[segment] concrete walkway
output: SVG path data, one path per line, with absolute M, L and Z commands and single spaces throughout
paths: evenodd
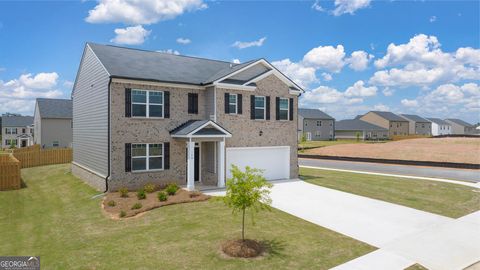
M 322 187 L 297 180 L 274 182 L 271 195 L 273 207 L 319 225 L 380 248 L 376 251 L 346 263 L 334 269 L 366 269 L 373 270 L 378 269 L 401 270 L 417 262 L 432 270 L 455 269 L 462 269 L 480 260 L 480 216 L 478 212 L 457 220 L 418 210 L 394 204 Z M 224 191 L 209 192 L 210 195 L 223 195 Z

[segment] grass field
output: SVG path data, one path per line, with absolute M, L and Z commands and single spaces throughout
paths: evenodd
M 340 144 L 307 150 L 303 153 L 308 154 L 335 156 L 362 157 L 392 159 L 410 160 L 427 161 L 452 162 L 480 164 L 480 137 L 478 138 L 431 138 L 411 139 L 375 144 Z
M 253 260 L 233 259 L 226 259 L 218 252 L 220 244 L 225 240 L 240 237 L 240 217 L 233 218 L 229 209 L 216 199 L 203 202 L 168 206 L 153 210 L 137 218 L 115 221 L 105 217 L 100 208 L 100 198 L 92 199 L 96 192 L 70 174 L 68 164 L 22 169 L 22 175 L 27 187 L 16 191 L 0 192 L 0 243 L 0 254 L 11 255 L 41 255 L 42 269 L 328 269 L 374 250 L 371 246 L 276 210 L 259 214 L 256 219 L 256 225 L 247 224 L 247 237 L 264 241 L 270 248 L 270 254 L 263 258 Z
M 474 188 L 460 185 L 447 183 L 424 180 L 416 180 L 404 178 L 370 175 L 305 168 L 300 168 L 300 178 L 310 183 L 338 190 L 397 204 L 453 218 L 457 218 L 476 211 L 480 210 L 480 192 L 474 190 Z

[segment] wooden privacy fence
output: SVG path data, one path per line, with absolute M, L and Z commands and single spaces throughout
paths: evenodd
M 20 161 L 15 158 L 12 154 L 0 154 L 0 190 L 20 189 L 21 185 L 21 178 L 20 171 L 21 165 Z
M 13 150 L 13 156 L 21 162 L 21 168 L 26 168 L 45 165 L 68 163 L 72 162 L 72 150 L 73 149 L 69 148 L 41 149 L 39 147 L 30 151 L 21 151 Z

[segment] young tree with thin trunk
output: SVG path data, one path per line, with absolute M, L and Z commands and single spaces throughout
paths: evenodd
M 246 166 L 245 171 L 241 171 L 237 166 L 232 165 L 231 171 L 232 175 L 232 178 L 228 179 L 226 185 L 226 195 L 224 198 L 224 203 L 232 209 L 234 214 L 242 213 L 242 240 L 245 241 L 245 218 L 246 212 L 248 209 L 253 221 L 254 214 L 262 210 L 270 210 L 271 199 L 270 199 L 269 195 L 272 184 L 268 182 L 262 174 L 262 170 Z

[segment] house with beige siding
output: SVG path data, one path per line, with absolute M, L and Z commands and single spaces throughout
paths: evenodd
M 350 139 L 371 140 L 383 140 L 388 139 L 388 129 L 357 119 L 348 119 L 335 122 L 335 135 L 336 139 Z
M 34 119 L 34 134 L 35 132 L 34 142 L 44 148 L 61 147 L 72 147 L 72 101 L 65 99 L 57 99 L 37 98 L 36 101 Z
M 445 119 L 445 121 L 451 125 L 452 129 L 452 134 L 457 134 L 474 135 L 475 133 L 475 126 L 460 119 L 449 118 L 451 119 Z
M 389 133 L 389 138 L 396 135 L 409 135 L 409 122 L 404 118 L 391 112 L 383 111 L 370 111 L 364 115 L 359 118 L 360 120 L 388 129 Z
M 1 129 L 2 136 L 2 140 L 1 144 L 2 148 L 9 148 L 13 146 L 17 148 L 25 147 L 33 145 L 34 138 L 33 121 L 33 116 L 8 115 L 6 116 L 2 116 L 2 131 Z
M 303 108 L 299 108 L 298 113 L 298 135 L 300 139 L 303 135 L 307 141 L 331 140 L 335 139 L 334 127 L 335 123 L 335 119 L 329 115 L 320 110 L 316 109 Z
M 409 123 L 409 134 L 412 135 L 422 135 L 429 136 L 432 134 L 431 129 L 431 122 L 428 120 L 424 118 L 417 115 L 409 114 L 402 114 L 399 116 L 401 116 L 406 119 Z
M 239 64 L 222 61 L 88 43 L 85 47 L 73 90 L 73 152 L 72 173 L 99 190 L 116 190 L 122 187 L 137 189 L 148 183 L 159 184 L 175 182 L 193 189 L 201 185 L 223 187 L 226 179 L 230 177 L 230 166 L 235 165 L 241 167 L 250 166 L 264 170 L 264 175 L 268 180 L 298 178 L 297 146 L 298 96 L 304 91 L 264 59 L 258 59 Z

